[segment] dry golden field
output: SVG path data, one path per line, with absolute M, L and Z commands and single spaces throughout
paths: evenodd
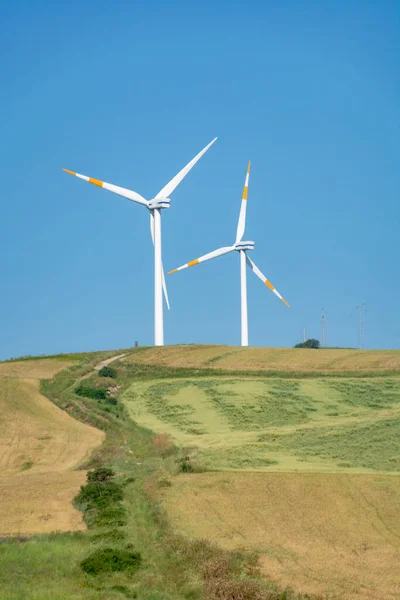
M 66 365 L 58 361 L 41 360 L 0 364 L 0 411 L 1 415 L 0 430 L 0 535 L 25 534 L 57 530 L 61 531 L 84 528 L 81 514 L 72 507 L 72 500 L 85 478 L 85 471 L 72 471 L 103 441 L 104 433 L 94 428 L 78 422 L 39 393 L 39 379 L 52 376 Z M 16 379 L 16 374 L 29 379 Z
M 400 477 L 372 475 L 270 473 L 211 473 L 181 475 L 174 479 L 173 486 L 165 492 L 164 503 L 173 527 L 190 537 L 207 538 L 228 549 L 242 548 L 259 551 L 262 573 L 284 587 L 288 586 L 299 592 L 321 594 L 333 600 L 398 600 L 400 596 Z
M 260 370 L 302 372 L 343 372 L 400 371 L 400 350 L 377 350 L 365 351 L 341 349 L 329 349 L 316 351 L 308 349 L 248 347 L 250 348 L 223 346 L 182 345 L 147 349 L 140 352 L 131 354 L 126 360 L 135 362 L 173 367 L 209 368 L 231 370 Z
M 60 371 L 72 364 L 72 362 L 63 360 L 53 359 L 36 359 L 38 360 L 14 361 L 0 363 L 0 378 L 8 377 L 12 377 L 28 379 L 48 379 L 52 377 Z

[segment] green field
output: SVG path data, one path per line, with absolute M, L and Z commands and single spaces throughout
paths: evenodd
M 400 472 L 400 378 L 336 379 L 317 378 L 300 380 L 276 378 L 229 378 L 221 377 L 134 383 L 125 393 L 123 399 L 133 420 L 154 431 L 167 433 L 179 444 L 186 447 L 203 469 L 214 470 L 230 469 L 365 472 Z

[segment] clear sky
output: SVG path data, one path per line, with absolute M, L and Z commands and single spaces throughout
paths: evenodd
M 245 239 L 256 240 L 252 258 L 292 306 L 289 310 L 252 273 L 248 275 L 250 345 L 292 346 L 305 326 L 308 336 L 321 338 L 320 313 L 324 306 L 328 346 L 357 346 L 357 303 L 366 301 L 365 342 L 367 348 L 400 348 L 399 304 L 400 148 L 399 125 L 400 87 L 400 4 L 396 0 L 379 2 L 341 1 L 166 2 L 151 0 L 144 2 L 51 2 L 24 0 L 1 0 L 0 5 L 0 86 L 1 264 L 0 359 L 19 355 L 114 348 L 153 344 L 153 255 L 146 209 L 62 173 L 62 167 L 133 189 L 150 199 L 214 136 L 219 139 L 172 195 L 172 207 L 163 213 L 163 260 L 167 271 L 214 249 L 234 242 L 247 161 L 252 160 Z M 168 277 L 171 311 L 165 313 L 165 343 L 240 343 L 239 256 L 235 253 Z

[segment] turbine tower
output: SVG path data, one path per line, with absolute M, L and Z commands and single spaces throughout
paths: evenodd
M 154 249 L 154 342 L 155 346 L 164 346 L 163 318 L 163 292 L 169 310 L 169 303 L 162 261 L 161 218 L 161 210 L 165 209 L 170 207 L 170 196 L 175 189 L 192 168 L 218 138 L 214 138 L 211 142 L 188 163 L 168 184 L 161 189 L 153 199 L 147 200 L 137 192 L 79 174 L 75 172 L 63 169 L 67 173 L 144 206 L 149 210 L 150 216 L 150 228 Z
M 181 270 L 234 251 L 239 251 L 240 261 L 241 299 L 241 346 L 248 346 L 248 319 L 247 298 L 246 263 L 255 274 L 285 305 L 290 306 L 264 275 L 251 259 L 247 255 L 247 251 L 254 249 L 254 241 L 243 241 L 243 237 L 245 230 L 246 214 L 250 168 L 250 161 L 248 165 L 244 187 L 235 243 L 231 246 L 223 247 L 200 257 L 192 261 L 169 272 L 171 274 Z

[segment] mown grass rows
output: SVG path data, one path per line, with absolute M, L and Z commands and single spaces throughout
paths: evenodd
M 372 411 L 397 408 L 400 398 L 400 380 L 395 378 L 368 380 L 317 380 L 313 398 L 303 391 L 301 381 L 275 378 L 260 379 L 210 378 L 189 379 L 158 382 L 149 385 L 146 390 L 136 393 L 134 387 L 124 396 L 127 402 L 138 402 L 141 393 L 145 401 L 146 410 L 163 422 L 170 424 L 183 433 L 201 436 L 209 432 L 206 422 L 200 422 L 201 402 L 211 404 L 217 416 L 223 416 L 232 432 L 266 432 L 251 442 L 238 438 L 236 445 L 230 440 L 228 445 L 215 448 L 204 448 L 199 440 L 201 449 L 197 459 L 206 469 L 243 468 L 256 468 L 276 465 L 279 453 L 296 457 L 302 461 L 315 458 L 329 461 L 332 468 L 358 468 L 392 472 L 400 470 L 400 458 L 399 415 L 380 415 L 376 422 L 364 421 Z M 190 399 L 194 388 L 203 391 L 205 400 L 199 400 L 199 405 L 182 402 L 185 392 Z M 304 425 L 298 429 L 270 435 L 267 429 L 288 426 Z M 342 421 L 337 423 L 335 417 L 342 417 Z M 255 386 L 251 394 L 252 380 Z M 174 400 L 180 393 L 180 401 Z M 346 423 L 343 418 L 351 419 Z

